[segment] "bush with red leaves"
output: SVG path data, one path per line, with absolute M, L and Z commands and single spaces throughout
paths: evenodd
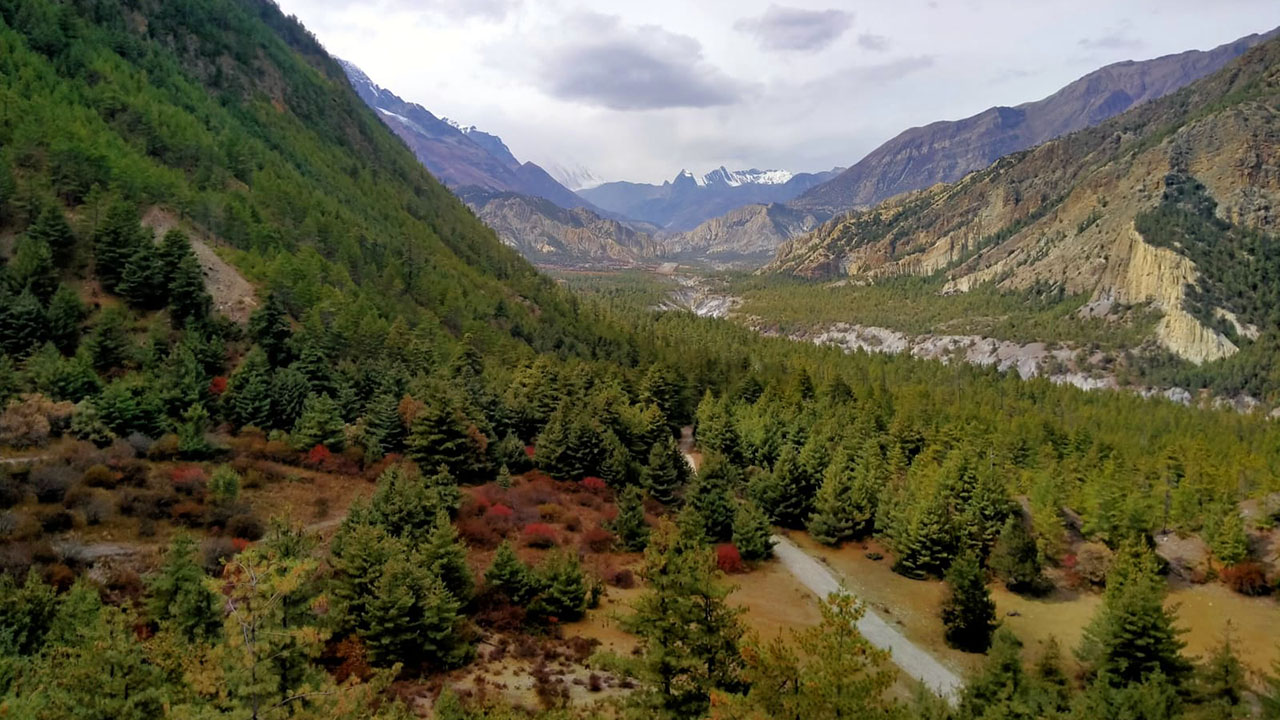
M 717 564 L 720 570 L 726 573 L 737 573 L 744 572 L 746 569 L 739 552 L 735 545 L 731 543 L 723 543 L 716 546 L 716 556 Z
M 580 482 L 580 486 L 585 490 L 596 493 L 603 493 L 607 488 L 607 483 L 601 478 L 593 476 L 586 476 Z
M 629 589 L 635 587 L 636 583 L 635 573 L 631 569 L 627 568 L 614 569 L 610 568 L 603 574 L 605 581 L 609 584 L 622 589 Z
M 590 529 L 582 534 L 581 542 L 582 546 L 591 552 L 598 553 L 608 552 L 613 546 L 615 539 L 614 534 L 603 528 L 598 526 Z
M 169 474 L 172 487 L 179 492 L 191 496 L 200 494 L 203 490 L 207 477 L 203 468 L 193 465 L 186 465 L 173 468 Z
M 535 548 L 550 548 L 558 545 L 557 535 L 553 527 L 545 523 L 534 522 L 524 526 L 522 533 L 522 539 L 525 546 Z
M 332 461 L 333 456 L 331 451 L 327 447 L 322 444 L 317 444 L 308 452 L 304 462 L 307 465 L 316 468 L 320 468 L 329 465 Z
M 525 455 L 529 458 L 534 458 L 536 450 L 535 445 L 529 445 L 524 448 Z
M 232 537 L 232 546 L 236 553 L 244 552 L 251 544 L 251 541 L 246 538 L 238 537 Z
M 504 504 L 496 504 L 489 507 L 485 514 L 500 518 L 511 518 L 514 516 L 514 512 L 512 508 Z
M 458 535 L 470 546 L 483 549 L 494 549 L 500 544 L 506 533 L 498 531 L 490 521 L 492 516 L 466 518 L 457 522 Z
M 1245 561 L 1222 569 L 1220 575 L 1224 583 L 1235 592 L 1248 596 L 1257 596 L 1264 595 L 1270 592 L 1271 588 L 1267 580 L 1264 567 L 1260 563 L 1253 561 Z
M 204 525 L 205 515 L 205 510 L 204 506 L 197 502 L 187 501 L 175 505 L 171 508 L 170 513 L 173 520 L 178 523 L 188 527 L 198 527 Z
M 210 393 L 215 396 L 220 396 L 226 391 L 228 384 L 228 378 L 225 376 L 216 376 L 211 379 L 210 384 L 208 389 Z

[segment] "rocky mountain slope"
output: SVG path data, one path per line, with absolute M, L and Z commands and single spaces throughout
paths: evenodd
M 547 199 L 563 208 L 591 207 L 589 203 L 562 185 L 541 167 L 531 162 L 519 162 L 499 137 L 437 117 L 420 105 L 408 102 L 376 84 L 359 68 L 349 62 L 339 61 L 355 91 L 410 148 L 428 170 L 447 186 L 454 190 L 471 187 L 494 191 L 522 193 Z
M 1280 182 L 1280 39 L 1254 48 L 1222 70 L 1171 95 L 1138 106 L 1099 125 L 1007 157 L 961 181 L 902 196 L 874 208 L 833 219 L 813 233 L 786 243 L 766 271 L 820 279 L 847 275 L 868 282 L 894 274 L 941 275 L 946 281 L 945 292 L 965 292 L 987 282 L 1010 292 L 1048 286 L 1093 298 L 1084 311 L 1099 316 L 1118 315 L 1126 305 L 1149 304 L 1163 314 L 1154 338 L 1165 348 L 1195 363 L 1228 357 L 1259 333 L 1276 329 L 1276 317 L 1266 306 L 1277 285 L 1274 266 Z
M 805 192 L 792 203 L 798 208 L 829 213 L 867 207 L 900 193 L 926 188 L 938 182 L 952 182 L 1012 152 L 1023 150 L 1070 132 L 1093 126 L 1134 106 L 1165 95 L 1215 71 L 1278 31 L 1251 35 L 1207 51 L 1195 50 L 1139 62 L 1129 61 L 1106 66 L 1083 77 L 1042 100 L 1011 107 L 995 107 L 961 120 L 937 122 L 905 131 L 879 147 L 838 176 Z
M 699 259 L 718 263 L 763 264 L 771 259 L 779 246 L 790 238 L 812 231 L 818 227 L 825 218 L 778 203 L 766 205 L 747 205 L 706 221 L 684 233 L 659 234 L 659 246 L 664 256 L 679 259 Z
M 734 171 L 722 167 L 700 177 L 683 170 L 672 180 L 659 185 L 625 182 L 612 182 L 579 191 L 579 195 L 603 209 L 650 223 L 674 233 L 690 230 L 704 222 L 747 205 L 785 202 L 798 196 L 806 190 L 835 177 L 842 168 L 820 173 L 791 173 L 787 171 L 753 169 Z

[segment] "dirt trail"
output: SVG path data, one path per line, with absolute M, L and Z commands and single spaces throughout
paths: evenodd
M 953 703 L 957 700 L 963 684 L 962 679 L 932 656 L 916 645 L 868 607 L 858 624 L 858 630 L 874 646 L 891 652 L 892 660 L 908 675 L 918 680 L 931 690 Z M 825 598 L 834 593 L 847 592 L 834 571 L 811 556 L 788 539 L 780 536 L 774 536 L 776 557 L 798 580 L 820 598 Z

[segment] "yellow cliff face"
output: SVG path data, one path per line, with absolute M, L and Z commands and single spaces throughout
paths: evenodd
M 1165 314 L 1156 327 L 1156 338 L 1168 350 L 1194 363 L 1198 364 L 1227 357 L 1238 351 L 1237 347 L 1218 332 L 1205 326 L 1182 307 L 1187 286 L 1196 284 L 1197 272 L 1194 264 L 1188 259 L 1167 248 L 1156 247 L 1147 243 L 1136 230 L 1131 228 L 1128 268 L 1121 285 L 1115 288 L 1117 299 L 1129 303 L 1151 302 Z

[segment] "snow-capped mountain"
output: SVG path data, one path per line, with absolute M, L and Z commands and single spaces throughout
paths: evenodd
M 576 192 L 582 190 L 595 187 L 603 184 L 604 180 L 588 167 L 574 161 L 560 162 L 546 161 L 542 163 L 547 171 L 562 184 Z
M 794 173 L 784 170 L 730 170 L 723 166 L 699 176 L 682 169 L 672 180 L 659 185 L 623 182 L 613 182 L 578 191 L 579 195 L 601 208 L 673 231 L 688 230 L 708 220 L 747 205 L 786 202 L 798 196 L 806 190 L 835 176 L 842 168 L 820 173 Z
M 353 64 L 339 60 L 354 90 L 414 152 L 422 163 L 443 183 L 456 191 L 466 188 L 479 188 L 538 196 L 565 208 L 590 207 L 590 203 L 563 186 L 537 164 L 518 161 L 500 137 L 454 121 L 436 116 L 421 106 L 404 100 L 373 82 L 366 74 Z

